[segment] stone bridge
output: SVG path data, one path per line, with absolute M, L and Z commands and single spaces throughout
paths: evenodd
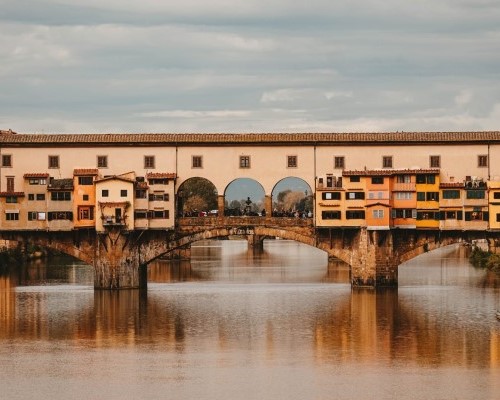
M 198 218 L 179 218 L 175 230 L 146 230 L 124 231 L 112 226 L 106 233 L 97 233 L 92 229 L 74 230 L 70 232 L 42 231 L 0 231 L 0 239 L 9 240 L 26 249 L 32 244 L 60 251 L 94 266 L 94 288 L 102 289 L 147 288 L 147 264 L 160 257 L 190 257 L 190 244 L 202 240 L 237 236 L 248 240 L 249 246 L 261 247 L 264 239 L 277 237 L 295 241 L 319 248 L 327 253 L 329 257 L 340 259 L 351 266 L 351 283 L 355 287 L 397 286 L 398 265 L 421 254 L 450 244 L 479 239 L 487 239 L 491 248 L 500 248 L 500 232 L 473 231 L 404 230 L 400 229 L 374 231 L 363 228 L 315 228 L 312 219 L 260 217 L 202 217 Z

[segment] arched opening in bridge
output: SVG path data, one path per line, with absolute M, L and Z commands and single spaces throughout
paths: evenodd
M 177 212 L 178 216 L 205 216 L 211 214 L 217 214 L 218 204 L 217 200 L 218 196 L 217 190 L 214 184 L 207 179 L 199 177 L 194 177 L 188 179 L 181 184 L 177 192 Z
M 230 183 L 225 190 L 225 216 L 233 216 L 244 215 L 255 216 L 262 215 L 262 210 L 264 210 L 264 206 L 265 192 L 261 184 L 254 180 L 249 178 L 238 178 Z
M 311 188 L 307 182 L 300 178 L 292 177 L 288 177 L 279 181 L 274 187 L 272 193 L 272 198 L 273 216 L 277 217 L 282 216 L 297 216 L 312 217 L 313 205 L 313 193 Z

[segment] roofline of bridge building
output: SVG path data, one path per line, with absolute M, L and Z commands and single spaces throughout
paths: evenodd
M 43 134 L 32 133 L 28 134 L 23 133 L 19 134 L 11 131 L 0 131 L 0 146 L 16 147 L 26 145 L 37 147 L 57 146 L 61 147 L 90 146 L 173 146 L 180 145 L 184 146 L 237 145 L 265 146 L 274 145 L 356 145 L 360 146 L 371 145 L 389 145 L 456 144 L 473 143 L 477 144 L 500 143 L 500 131 L 427 132 L 407 132 L 363 133 L 359 132 L 345 133 L 220 133 L 117 133 Z

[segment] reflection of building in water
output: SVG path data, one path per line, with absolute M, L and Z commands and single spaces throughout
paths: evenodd
M 322 362 L 373 362 L 383 357 L 389 360 L 404 359 L 428 365 L 461 365 L 473 367 L 500 367 L 500 330 L 491 330 L 464 328 L 459 318 L 455 322 L 451 318 L 416 309 L 399 296 L 397 290 L 376 291 L 370 290 L 357 290 L 352 292 L 349 303 L 339 304 L 329 315 L 317 320 L 315 331 L 316 357 Z
M 0 275 L 0 337 L 9 337 L 15 330 L 15 325 L 16 295 L 15 291 L 12 289 L 16 286 L 12 281 L 10 276 L 4 276 Z

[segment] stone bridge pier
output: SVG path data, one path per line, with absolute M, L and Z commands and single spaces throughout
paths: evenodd
M 132 245 L 130 235 L 124 232 L 116 231 L 109 231 L 102 234 L 97 234 L 97 239 L 94 262 L 94 288 L 97 289 L 147 288 L 147 270 L 146 265 L 141 265 L 140 254 L 137 247 Z

